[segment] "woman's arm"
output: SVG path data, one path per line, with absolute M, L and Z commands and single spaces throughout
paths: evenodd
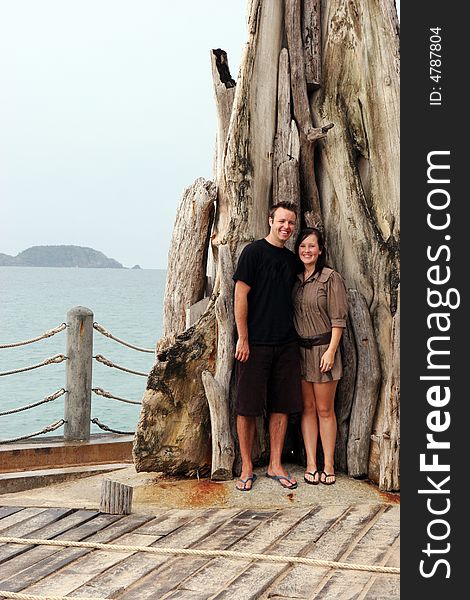
M 320 371 L 323 373 L 331 370 L 334 364 L 335 356 L 336 352 L 342 336 L 343 328 L 339 327 L 332 327 L 332 334 L 330 343 L 327 349 L 321 358 L 320 365 Z

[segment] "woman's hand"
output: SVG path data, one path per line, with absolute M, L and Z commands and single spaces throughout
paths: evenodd
M 327 349 L 327 351 L 322 355 L 320 363 L 320 371 L 323 373 L 330 371 L 333 368 L 335 356 L 335 351 L 333 350 Z

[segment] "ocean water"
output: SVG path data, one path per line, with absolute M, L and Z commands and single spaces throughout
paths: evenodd
M 76 306 L 85 306 L 94 312 L 93 319 L 115 336 L 138 347 L 153 349 L 161 335 L 166 270 L 0 267 L 0 345 L 26 340 L 36 337 L 66 321 L 67 311 Z M 65 361 L 16 374 L 0 377 L 0 412 L 37 402 L 65 386 Z M 56 400 L 25 411 L 0 417 L 0 439 L 5 440 L 36 432 L 64 416 L 64 395 Z M 30 344 L 9 349 L 0 349 L 0 372 L 31 366 L 57 354 L 66 354 L 66 329 L 52 337 Z M 146 387 L 146 377 L 123 372 L 106 366 L 93 360 L 92 388 L 101 388 L 116 396 L 140 402 Z M 141 407 L 96 395 L 92 392 L 91 416 L 113 429 L 121 431 L 134 431 Z M 154 362 L 154 354 L 136 351 L 114 341 L 94 330 L 93 355 L 101 354 L 117 365 L 133 370 L 148 373 Z M 92 424 L 91 433 L 105 433 L 97 425 Z M 63 426 L 47 435 L 63 435 Z

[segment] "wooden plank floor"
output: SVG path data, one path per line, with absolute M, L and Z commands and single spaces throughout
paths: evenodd
M 399 506 L 387 504 L 358 504 L 292 508 L 278 510 L 202 509 L 157 509 L 154 514 L 108 515 L 97 511 L 61 508 L 42 508 L 0 507 L 0 536 L 98 542 L 126 545 L 223 550 L 316 558 L 370 565 L 399 566 Z M 331 569 L 302 565 L 220 557 L 174 556 L 61 547 L 3 544 L 0 548 L 0 590 L 40 596 L 60 596 L 138 600 L 276 599 L 367 600 L 399 600 L 399 575 Z

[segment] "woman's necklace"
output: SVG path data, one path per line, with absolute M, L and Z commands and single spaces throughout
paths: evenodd
M 310 271 L 309 272 L 306 268 L 304 271 L 304 282 L 308 280 L 310 276 L 314 273 L 315 269 L 313 269 Z

